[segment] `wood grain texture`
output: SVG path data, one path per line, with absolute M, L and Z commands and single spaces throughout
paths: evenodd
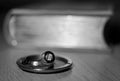
M 37 50 L 27 50 L 23 49 L 9 48 L 3 49 L 5 50 L 1 50 L 0 53 L 0 81 L 49 81 L 47 80 L 52 81 L 120 81 L 120 62 L 114 58 L 109 54 L 101 54 L 96 52 L 94 53 L 80 52 L 74 53 L 76 52 L 70 53 L 68 49 L 66 52 L 59 51 L 55 51 L 54 49 L 54 53 L 55 53 L 62 56 L 69 57 L 73 62 L 74 63 L 73 68 L 72 70 L 66 72 L 54 74 L 35 74 L 22 71 L 16 64 L 17 59 L 19 59 L 21 57 L 28 55 L 41 53 L 41 52 L 45 51 L 45 49 Z

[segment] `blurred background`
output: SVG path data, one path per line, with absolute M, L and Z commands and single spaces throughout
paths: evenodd
M 2 31 L 3 27 L 3 24 L 5 17 L 9 10 L 16 8 L 22 8 L 29 7 L 33 6 L 31 7 L 35 9 L 37 8 L 48 9 L 57 9 L 55 10 L 62 9 L 71 9 L 76 10 L 74 9 L 80 10 L 78 9 L 89 10 L 87 11 L 92 10 L 108 10 L 109 8 L 113 8 L 114 14 L 117 15 L 118 15 L 120 10 L 119 9 L 120 6 L 119 5 L 120 1 L 118 0 L 0 0 L 0 31 L 2 36 L 3 29 Z
M 81 3 L 79 4 L 84 3 L 90 3 L 103 4 L 101 5 L 111 3 L 115 4 L 115 6 L 117 6 L 116 3 L 119 3 L 119 0 L 0 0 L 0 12 L 5 12 L 12 8 L 18 7 L 31 4 L 35 3 L 39 3 L 40 5 L 44 5 L 54 3 L 61 3 L 74 4 L 78 4 Z
M 53 3 L 57 4 L 55 3 L 62 4 L 69 4 L 73 5 L 74 4 L 75 5 L 76 4 L 80 5 L 79 4 L 86 3 L 90 4 L 89 3 L 100 5 L 112 4 L 111 3 L 115 6 L 115 10 L 114 8 L 115 12 L 119 12 L 119 5 L 120 1 L 118 0 L 0 0 L 0 20 L 2 23 L 2 19 L 5 19 L 3 18 L 5 15 L 10 9 L 23 6 L 37 3 L 40 5 L 55 4 Z
M 115 9 L 120 10 L 118 9 L 117 8 L 119 8 L 118 4 L 119 6 L 119 0 L 0 0 L 0 21 L 2 22 L 4 18 L 3 18 L 8 11 L 13 8 L 19 7 L 32 4 L 39 3 L 39 5 L 44 5 L 57 3 L 60 4 L 72 4 L 70 5 L 75 4 L 90 3 L 94 3 L 100 5 L 101 3 L 101 5 L 110 3 L 114 4 L 116 8 L 115 8 Z

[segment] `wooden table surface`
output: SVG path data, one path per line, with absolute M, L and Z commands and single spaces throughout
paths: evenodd
M 47 80 L 52 81 L 120 81 L 120 61 L 116 60 L 112 55 L 106 52 L 94 51 L 88 52 L 90 51 L 75 51 L 71 52 L 70 50 L 62 50 L 64 51 L 57 49 L 58 50 L 52 49 L 55 54 L 64 56 L 68 57 L 72 60 L 74 64 L 72 70 L 67 71 L 62 73 L 52 74 L 35 74 L 22 71 L 17 65 L 16 62 L 18 58 L 28 55 L 40 53 L 46 50 L 45 48 L 40 48 L 40 50 L 35 50 L 23 49 L 13 48 L 9 46 L 3 41 L 3 43 L 1 40 L 0 53 L 0 81 L 49 81 Z

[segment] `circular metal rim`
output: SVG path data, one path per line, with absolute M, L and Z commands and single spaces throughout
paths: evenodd
M 22 64 L 23 59 L 24 59 L 29 56 L 23 57 L 17 60 L 17 62 L 16 62 L 20 69 L 21 68 L 23 71 L 26 71 L 26 72 L 37 73 L 37 74 L 52 74 L 52 73 L 60 73 L 60 72 L 63 72 L 66 71 L 72 68 L 73 63 L 72 60 L 66 57 L 58 56 L 55 57 L 55 59 L 60 60 L 62 61 L 65 62 L 65 65 L 59 67 L 56 67 L 56 68 L 51 68 L 51 69 L 32 68 L 32 67 L 29 67 Z M 36 56 L 36 55 L 30 55 L 30 56 Z M 37 55 L 38 56 L 38 55 Z

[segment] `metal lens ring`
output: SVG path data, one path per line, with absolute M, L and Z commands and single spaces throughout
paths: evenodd
M 27 64 L 23 64 L 24 60 L 25 62 L 26 57 L 30 57 L 30 58 L 34 57 L 38 57 L 40 55 L 32 55 L 24 57 L 23 57 L 17 60 L 17 62 L 16 62 L 20 69 L 22 69 L 24 71 L 32 73 L 43 74 L 57 73 L 66 71 L 70 69 L 71 69 L 73 64 L 71 59 L 65 57 L 57 56 L 56 55 L 55 63 L 53 64 L 41 66 L 36 66 L 31 63 Z M 56 62 L 57 61 L 64 63 L 62 65 Z M 32 62 L 34 61 L 29 61 Z M 57 63 L 57 67 L 56 65 Z

